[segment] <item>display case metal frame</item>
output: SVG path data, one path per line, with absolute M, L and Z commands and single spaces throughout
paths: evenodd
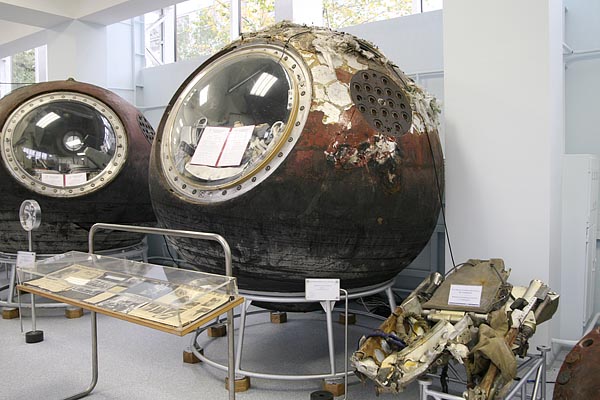
M 89 254 L 94 254 L 94 235 L 99 230 L 114 230 L 138 233 L 186 237 L 194 239 L 213 241 L 219 243 L 223 249 L 225 260 L 225 275 L 232 278 L 232 259 L 230 247 L 226 240 L 218 234 L 180 230 L 114 224 L 98 223 L 92 226 L 88 235 Z M 17 286 L 18 290 L 30 292 L 34 295 L 48 297 L 61 302 L 78 306 L 90 311 L 91 315 L 92 359 L 92 378 L 88 387 L 83 391 L 65 399 L 72 400 L 83 398 L 92 392 L 98 381 L 98 351 L 97 328 L 97 312 L 119 318 L 119 316 L 94 306 L 57 295 L 53 295 L 41 290 L 20 284 Z M 191 324 L 184 329 L 177 331 L 149 323 L 145 323 L 132 319 L 127 319 L 127 321 L 183 336 L 215 318 L 216 314 L 212 312 Z M 235 400 L 234 334 L 228 334 L 228 387 L 230 400 Z M 243 303 L 244 298 L 239 296 L 217 310 L 219 314 L 227 312 L 227 328 L 229 332 L 234 332 L 234 307 Z

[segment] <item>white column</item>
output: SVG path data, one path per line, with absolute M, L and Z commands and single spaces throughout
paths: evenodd
M 517 285 L 527 285 L 532 278 L 541 279 L 560 291 L 560 159 L 564 145 L 562 37 L 562 3 L 558 0 L 452 0 L 444 3 L 444 44 L 446 152 L 446 191 L 447 219 L 456 263 L 471 258 L 503 258 L 512 271 L 511 282 Z M 535 342 L 549 343 L 551 335 L 549 325 L 540 327 Z M 447 267 L 452 264 L 447 256 Z
M 48 31 L 47 54 L 48 80 L 62 80 L 71 77 L 79 81 L 90 83 L 103 87 L 107 87 L 107 49 L 108 43 L 106 26 L 76 21 L 72 21 L 58 26 Z

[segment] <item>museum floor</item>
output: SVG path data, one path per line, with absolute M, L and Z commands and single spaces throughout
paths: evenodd
M 88 399 L 206 399 L 215 400 L 228 398 L 224 385 L 225 373 L 203 364 L 186 364 L 182 362 L 182 352 L 190 345 L 191 335 L 182 338 L 98 314 L 99 372 L 99 383 Z M 77 319 L 66 319 L 62 309 L 45 310 L 39 312 L 37 328 L 44 331 L 45 340 L 37 344 L 26 344 L 20 329 L 19 319 L 0 320 L 0 358 L 3 368 L 3 382 L 0 386 L 0 399 L 56 399 L 70 396 L 86 388 L 91 377 L 90 358 L 90 321 L 88 313 Z M 271 324 L 268 312 L 250 316 L 244 348 L 243 369 L 283 374 L 295 372 L 304 374 L 325 372 L 328 366 L 327 347 L 324 318 L 321 313 L 290 313 L 286 324 Z M 252 387 L 249 391 L 237 394 L 236 398 L 244 400 L 280 400 L 309 399 L 311 392 L 320 389 L 320 381 L 278 381 L 252 378 Z M 222 339 L 208 339 L 205 332 L 200 338 L 206 353 L 216 360 L 226 360 L 226 341 Z M 362 384 L 352 377 L 347 399 L 377 399 L 372 383 Z M 357 325 L 350 328 L 350 352 L 355 348 L 358 337 L 368 330 L 362 325 L 371 325 L 375 323 L 359 316 Z M 400 395 L 380 395 L 378 399 L 418 399 L 418 385 L 415 383 Z M 343 326 L 334 323 L 336 347 L 340 353 L 343 348 Z M 554 365 L 549 369 L 548 381 L 553 382 L 565 354 L 561 354 Z M 23 318 L 25 331 L 32 329 L 29 318 Z M 344 368 L 341 353 L 337 360 L 339 368 Z M 550 398 L 553 385 L 549 384 L 548 393 Z

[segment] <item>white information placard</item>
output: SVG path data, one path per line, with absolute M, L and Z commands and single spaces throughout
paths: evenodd
M 479 307 L 481 302 L 482 286 L 480 285 L 460 285 L 452 284 L 450 288 L 448 303 L 450 305 L 455 305 L 475 307 Z
M 218 161 L 217 166 L 221 167 L 234 166 L 240 166 L 244 154 L 252 135 L 254 129 L 254 125 L 249 125 L 231 129 L 219 160 Z
M 24 268 L 29 269 L 33 268 L 36 258 L 36 253 L 34 252 L 18 251 L 17 253 L 16 266 L 18 268 Z
M 311 279 L 305 279 L 305 296 L 306 300 L 322 301 L 329 300 L 339 300 L 340 296 L 340 279 L 321 279 L 313 278 Z
M 68 174 L 64 175 L 64 184 L 66 187 L 79 185 L 84 184 L 87 182 L 87 173 L 83 172 L 84 173 L 80 173 Z
M 217 127 L 206 127 L 203 132 L 196 149 L 190 161 L 191 165 L 201 165 L 217 167 L 239 166 L 245 151 L 252 136 L 254 125 L 250 125 L 235 128 Z
M 206 127 L 202 135 L 190 162 L 192 164 L 197 165 L 216 166 L 229 134 L 230 128 L 218 127 Z
M 49 185 L 55 186 L 64 187 L 64 178 L 63 174 L 46 173 L 42 173 L 41 176 L 41 181 L 46 184 Z

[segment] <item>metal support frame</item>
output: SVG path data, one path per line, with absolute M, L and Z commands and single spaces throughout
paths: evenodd
M 547 354 L 551 348 L 547 346 L 538 346 L 537 349 L 540 353 L 536 355 L 530 355 L 529 359 L 519 365 L 518 369 L 523 372 L 519 380 L 512 388 L 505 398 L 507 400 L 519 398 L 521 400 L 546 400 L 547 393 L 546 390 L 547 368 Z M 429 388 L 433 383 L 430 377 L 418 379 L 419 387 L 419 400 L 428 400 L 430 397 L 436 400 L 464 400 L 463 396 L 458 396 L 440 392 Z M 533 384 L 532 392 L 531 396 L 527 395 L 528 382 Z M 535 371 L 535 379 L 531 380 L 529 379 Z
M 232 277 L 232 259 L 230 247 L 224 238 L 217 234 L 180 230 L 124 225 L 97 223 L 91 227 L 88 238 L 89 253 L 93 255 L 94 251 L 93 241 L 95 232 L 102 229 L 111 230 L 150 234 L 157 234 L 184 237 L 218 242 L 222 247 L 224 251 L 226 276 Z M 96 313 L 91 311 L 92 359 L 92 378 L 88 387 L 83 391 L 67 398 L 64 400 L 73 400 L 82 398 L 90 394 L 96 386 L 98 379 L 98 357 L 97 334 L 97 320 Z M 229 400 L 235 400 L 234 340 L 233 335 L 228 335 L 228 378 Z M 230 332 L 234 332 L 233 309 L 227 311 L 227 328 Z
M 332 313 L 336 301 L 324 301 L 320 303 L 326 315 L 327 335 L 329 355 L 330 372 L 318 374 L 275 374 L 244 370 L 242 366 L 243 345 L 246 325 L 246 318 L 249 314 L 248 309 L 253 302 L 279 303 L 283 304 L 306 303 L 315 303 L 315 300 L 306 300 L 304 293 L 265 293 L 242 291 L 245 301 L 241 307 L 237 346 L 235 361 L 235 370 L 236 374 L 252 377 L 277 380 L 288 380 L 293 381 L 332 378 L 343 378 L 348 372 L 337 372 L 335 366 L 335 351 L 334 347 Z M 386 292 L 392 311 L 397 307 L 391 287 L 395 284 L 393 279 L 384 283 L 363 288 L 341 291 L 345 294 L 339 298 L 346 301 L 379 293 Z M 208 358 L 207 354 L 202 354 L 196 345 L 198 337 L 204 331 L 199 329 L 192 338 L 190 349 L 199 359 L 210 366 L 224 371 L 226 366 Z

